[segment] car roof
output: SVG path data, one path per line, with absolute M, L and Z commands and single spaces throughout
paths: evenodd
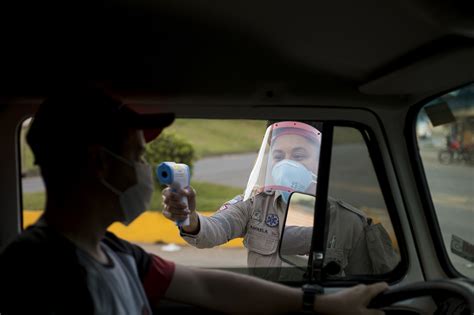
M 398 1 L 385 1 L 383 5 L 374 0 L 348 1 L 179 1 L 106 1 L 101 3 L 82 1 L 61 2 L 13 1 L 2 3 L 1 16 L 3 50 L 1 59 L 2 79 L 2 97 L 10 99 L 40 98 L 56 87 L 83 79 L 95 81 L 136 102 L 202 103 L 237 104 L 250 107 L 256 103 L 289 104 L 305 104 L 358 106 L 365 104 L 403 106 L 474 80 L 474 19 L 472 5 L 460 2 Z

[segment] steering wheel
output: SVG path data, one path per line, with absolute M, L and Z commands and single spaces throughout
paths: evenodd
M 434 296 L 438 295 L 443 296 L 455 296 L 463 299 L 470 310 L 470 313 L 474 313 L 474 280 L 462 278 L 457 279 L 443 280 L 435 280 L 423 282 L 419 282 L 394 288 L 388 289 L 374 298 L 369 304 L 368 308 L 381 308 L 389 306 L 394 303 L 414 298 L 426 296 Z

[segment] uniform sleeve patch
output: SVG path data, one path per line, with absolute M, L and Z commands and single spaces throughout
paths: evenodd
M 219 211 L 227 209 L 230 205 L 233 205 L 242 201 L 243 201 L 243 196 L 241 195 L 237 195 L 232 199 L 224 203 L 219 209 Z

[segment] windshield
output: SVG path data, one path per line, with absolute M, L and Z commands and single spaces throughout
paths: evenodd
M 474 218 L 474 83 L 446 94 L 426 104 L 419 113 L 416 126 L 418 145 L 433 203 L 444 243 L 445 248 L 451 262 L 456 270 L 469 277 L 474 277 L 474 230 L 473 226 Z

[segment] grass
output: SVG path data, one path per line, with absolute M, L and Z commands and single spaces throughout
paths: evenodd
M 200 211 L 214 211 L 220 208 L 223 203 L 230 200 L 239 194 L 243 193 L 243 189 L 223 185 L 213 184 L 205 182 L 192 182 L 191 185 L 195 189 L 197 197 L 197 209 Z M 154 194 L 150 210 L 156 210 L 161 211 L 162 209 L 161 205 L 162 203 L 161 193 L 158 189 Z
M 257 152 L 259 148 L 266 129 L 266 121 L 207 119 L 177 119 L 172 126 L 165 130 L 175 133 L 190 142 L 195 148 L 198 158 L 219 155 L 235 153 Z M 20 147 L 22 159 L 22 171 L 27 174 L 32 175 L 38 175 L 38 168 L 33 165 L 33 156 L 31 151 L 25 140 L 27 128 L 23 128 L 20 135 Z
M 22 160 L 21 161 L 21 169 L 23 174 L 30 176 L 35 176 L 39 174 L 39 168 L 33 164 L 34 160 L 34 158 L 32 152 L 30 148 L 26 142 L 26 133 L 27 129 L 26 127 L 22 127 L 20 133 L 20 155 Z
M 231 199 L 237 195 L 243 193 L 242 189 L 221 185 L 212 184 L 204 182 L 192 182 L 192 186 L 196 190 L 197 196 L 197 209 L 200 211 L 214 211 L 220 208 L 223 203 Z M 45 192 L 36 192 L 34 193 L 23 193 L 23 209 L 30 210 L 43 210 L 45 203 Z M 162 211 L 162 203 L 161 192 L 159 188 L 157 188 L 153 197 L 149 210 Z
M 23 200 L 22 198 L 23 204 L 23 209 L 28 210 L 43 210 L 45 205 L 45 193 L 43 192 L 35 192 L 33 193 L 23 193 Z
M 188 140 L 194 146 L 199 158 L 216 155 L 235 153 L 258 152 L 266 129 L 266 121 L 260 120 L 247 120 L 196 119 L 178 119 L 168 130 L 174 132 Z M 356 129 L 348 127 L 337 127 L 334 131 L 334 144 L 363 143 L 363 139 L 361 133 Z
M 262 120 L 234 120 L 212 119 L 177 119 L 172 126 L 166 129 L 167 131 L 174 132 L 188 141 L 193 145 L 196 151 L 198 158 L 227 154 L 236 153 L 257 152 L 260 147 L 266 128 L 266 121 Z M 23 128 L 20 135 L 20 147 L 22 159 L 22 171 L 29 175 L 38 175 L 38 168 L 33 165 L 33 156 L 31 151 L 25 141 L 26 128 Z M 337 127 L 334 133 L 334 143 L 338 144 L 355 143 L 363 141 L 361 135 L 358 130 L 351 128 L 347 128 Z
M 170 127 L 166 130 L 174 132 L 189 141 L 194 147 L 199 158 L 210 156 L 234 153 L 257 152 L 259 148 L 266 129 L 266 121 L 209 119 L 179 119 Z

